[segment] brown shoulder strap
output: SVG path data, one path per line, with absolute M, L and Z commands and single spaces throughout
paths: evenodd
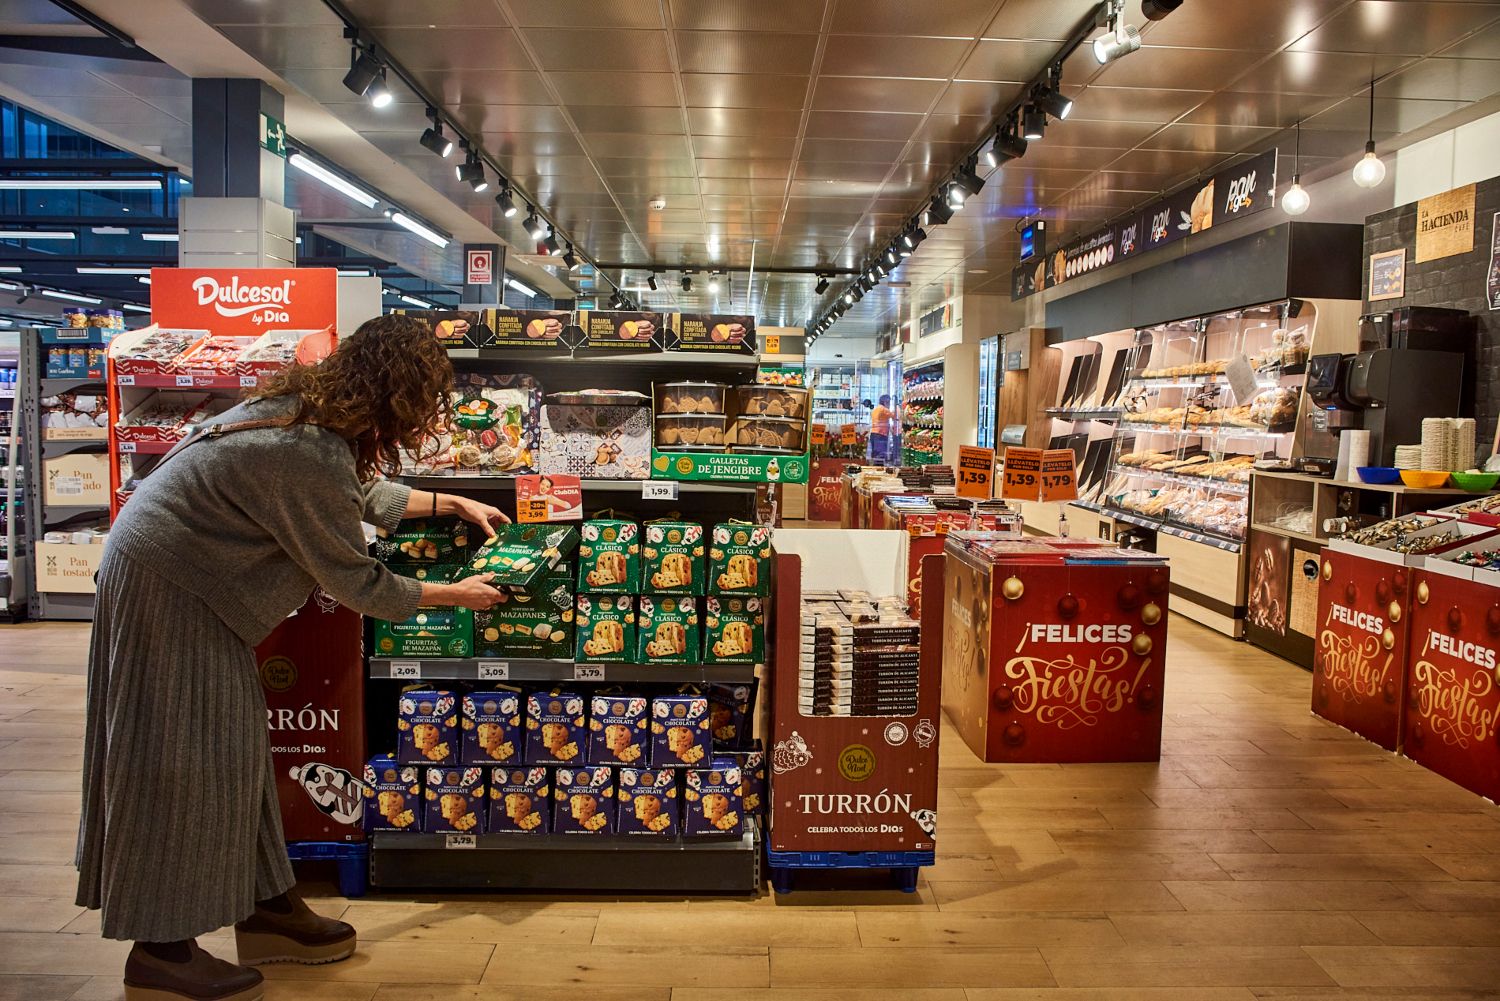
M 286 427 L 291 425 L 293 418 L 285 417 L 253 419 L 228 423 L 201 424 L 164 455 L 154 468 L 158 469 L 177 454 L 193 444 L 206 438 L 215 438 L 235 432 L 274 427 Z

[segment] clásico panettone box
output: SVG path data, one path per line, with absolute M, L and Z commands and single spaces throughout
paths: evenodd
M 528 766 L 523 768 L 496 767 L 491 770 L 489 784 L 489 802 L 488 833 L 546 834 L 550 832 L 551 794 L 547 768 L 539 766 Z
M 424 827 L 425 833 L 481 833 L 485 809 L 484 769 L 477 766 L 435 767 L 426 770 L 424 795 L 426 802 L 426 813 Z
M 525 744 L 521 692 L 511 689 L 478 690 L 464 695 L 461 704 L 462 749 L 461 759 L 464 764 L 513 764 L 521 762 Z
M 364 766 L 364 830 L 368 833 L 378 831 L 405 832 L 419 832 L 422 828 L 423 806 L 420 774 L 417 766 L 398 763 L 393 754 L 375 756 Z
M 584 522 L 581 528 L 578 549 L 578 591 L 634 594 L 640 590 L 641 554 L 639 527 L 632 521 L 617 519 L 597 519 Z
M 645 524 L 642 554 L 642 592 L 657 594 L 702 595 L 705 589 L 706 569 L 703 525 L 678 521 L 655 521 Z
M 769 527 L 731 520 L 714 527 L 709 553 L 707 589 L 710 594 L 735 594 L 764 595 L 768 593 L 771 551 Z
M 765 632 L 764 606 L 761 599 L 756 597 L 722 596 L 704 598 L 704 663 L 760 663 L 764 661 Z
M 637 598 L 637 635 L 635 661 L 641 664 L 684 664 L 701 662 L 701 633 L 697 604 L 701 599 L 690 596 L 656 595 L 642 595 Z
M 398 702 L 398 744 L 397 759 L 401 764 L 436 765 L 456 764 L 459 759 L 460 744 L 459 713 L 456 697 L 451 691 L 432 689 L 416 688 L 401 693 Z
M 679 803 L 676 772 L 671 769 L 653 769 L 627 767 L 618 769 L 618 813 L 616 833 L 630 835 L 653 835 L 673 838 L 679 831 Z
M 575 658 L 578 662 L 613 661 L 630 663 L 634 657 L 637 634 L 633 595 L 625 594 L 579 594 L 576 599 L 576 635 Z
M 609 767 L 575 768 L 560 767 L 555 770 L 554 781 L 555 799 L 554 834 L 611 834 L 611 824 L 614 811 L 614 773 Z

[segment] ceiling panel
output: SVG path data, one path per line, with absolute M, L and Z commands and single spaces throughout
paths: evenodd
M 880 140 L 908 139 L 923 122 L 922 116 L 906 114 L 837 112 L 817 111 L 808 115 L 806 134 L 811 137 Z
M 608 3 L 600 3 L 595 0 L 506 0 L 506 7 L 514 16 L 518 26 L 559 27 L 583 26 L 627 28 L 654 28 L 663 26 L 662 5 L 658 0 L 612 0 Z M 408 0 L 390 0 L 408 8 L 415 6 L 421 9 L 429 6 L 426 2 L 414 5 Z M 468 7 L 481 7 L 486 5 L 467 0 L 458 0 Z
M 477 26 L 503 26 L 509 23 L 495 3 L 477 3 L 472 0 L 421 0 L 420 4 L 406 0 L 345 0 L 349 10 L 361 24 L 371 27 L 426 27 L 445 24 L 459 24 Z M 297 18 L 315 18 L 326 11 L 321 4 L 299 2 L 285 5 L 293 9 Z M 262 0 L 249 0 L 249 6 L 263 6 Z
M 812 107 L 819 110 L 860 111 L 875 108 L 890 112 L 925 113 L 946 86 L 946 80 L 899 79 L 884 77 L 848 77 L 822 76 L 813 95 Z
M 641 133 L 659 135 L 683 135 L 686 130 L 686 119 L 681 107 L 639 107 L 595 106 L 569 106 L 568 115 L 580 132 Z
M 675 106 L 679 103 L 673 75 L 668 73 L 644 72 L 617 73 L 605 71 L 548 72 L 547 78 L 556 89 L 562 102 L 567 105 L 599 105 L 620 106 L 624 105 Z
M 1338 98 L 1298 94 L 1253 94 L 1225 91 L 1211 97 L 1184 117 L 1186 122 L 1229 126 L 1289 128 L 1298 121 L 1310 118 L 1337 103 Z
M 810 73 L 818 42 L 818 35 L 764 32 L 738 32 L 676 31 L 675 38 L 682 71 L 700 73 L 804 74 Z
M 697 157 L 715 158 L 790 159 L 796 147 L 796 137 L 758 136 L 729 136 L 695 135 L 692 139 L 693 151 Z
M 1395 0 L 1357 0 L 1291 45 L 1293 49 L 1306 51 L 1399 53 L 1414 55 L 1428 54 L 1450 45 L 1469 33 L 1500 20 L 1500 14 L 1493 3 L 1400 2 Z
M 751 5 L 738 0 L 670 0 L 670 9 L 674 25 L 679 28 L 725 31 L 753 31 L 772 24 L 782 31 L 817 32 L 822 21 L 824 4 L 810 0 L 757 0 Z
M 1378 84 L 1375 92 L 1381 97 L 1468 102 L 1484 100 L 1500 92 L 1500 64 L 1493 60 L 1434 58 L 1419 61 Z
M 1411 62 L 1413 57 L 1365 53 L 1355 54 L 1288 50 L 1274 54 L 1235 79 L 1230 86 L 1236 92 L 1306 94 L 1343 97 L 1368 84 L 1371 79 L 1382 77 Z
M 1009 39 L 986 39 L 978 42 L 964 61 L 956 74 L 957 79 L 973 81 L 1024 83 L 1036 77 L 1055 53 L 1055 47 L 1035 42 Z
M 456 111 L 469 104 L 513 104 L 542 105 L 551 103 L 554 98 L 537 72 L 526 70 L 486 69 L 466 69 L 460 72 L 435 70 L 413 70 L 412 74 L 420 85 L 451 110 Z M 340 75 L 348 68 L 344 65 L 335 69 Z
M 1060 41 L 1066 39 L 1089 8 L 1085 5 L 1060 3 L 1055 0 L 1007 0 L 982 34 L 987 39 L 1031 39 Z
M 1131 57 L 1110 62 L 1092 81 L 1103 86 L 1145 88 L 1159 86 L 1166 82 L 1188 86 L 1203 87 L 1226 83 L 1266 57 L 1263 53 L 1228 49 L 1154 47 L 1147 45 Z
M 697 134 L 732 136 L 744 136 L 763 135 L 797 137 L 803 115 L 797 111 L 761 109 L 707 108 L 688 107 L 687 112 L 690 132 Z
M 713 73 L 709 74 L 683 74 L 685 97 L 689 107 L 722 108 L 762 108 L 796 110 L 804 106 L 810 78 L 806 76 Z
M 1349 0 L 1298 0 L 1294 3 L 1186 2 L 1169 17 L 1152 25 L 1149 37 L 1152 45 L 1193 46 L 1208 38 L 1232 40 L 1232 47 L 1259 52 L 1275 51 L 1301 37 L 1346 4 Z
M 904 0 L 859 0 L 839 4 L 834 16 L 833 31 L 840 32 L 898 35 L 975 36 L 979 34 L 991 20 L 1003 0 L 943 0 L 939 3 L 911 3 Z
M 660 61 L 666 51 L 667 35 L 664 31 L 642 29 L 540 28 L 523 28 L 525 43 L 531 48 L 538 63 L 549 71 L 592 70 L 602 66 L 639 65 L 644 57 L 651 62 Z
M 907 77 L 918 78 L 948 78 L 973 43 L 968 39 L 888 36 L 833 35 L 828 38 L 821 65 L 822 72 L 830 75 Z
M 1064 91 L 1075 100 L 1074 113 L 1082 118 L 1142 123 L 1166 124 L 1180 117 L 1210 96 L 1210 91 L 1149 88 L 1126 88 L 1091 86 L 1079 91 L 1064 85 Z

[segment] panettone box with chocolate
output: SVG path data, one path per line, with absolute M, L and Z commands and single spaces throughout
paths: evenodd
M 617 790 L 618 810 L 616 832 L 621 834 L 675 837 L 679 830 L 679 806 L 677 772 L 671 769 L 653 769 L 625 767 L 617 770 Z
M 574 598 L 572 578 L 546 578 L 534 593 L 500 593 L 498 603 L 489 609 L 474 611 L 474 645 L 476 657 L 504 657 L 509 656 L 566 659 L 571 657 L 574 644 Z
M 642 592 L 664 594 L 699 595 L 704 593 L 705 569 L 704 526 L 695 523 L 676 521 L 654 521 L 644 525 L 644 542 L 642 552 Z
M 522 762 L 525 744 L 521 693 L 515 689 L 477 690 L 463 696 L 461 703 L 462 750 L 461 761 L 466 764 L 513 764 Z
M 711 727 L 715 749 L 736 749 L 742 747 L 749 738 L 753 729 L 753 714 L 757 685 L 753 682 L 748 684 L 710 684 L 707 693 L 710 707 Z
M 764 607 L 761 599 L 756 597 L 720 596 L 704 598 L 704 663 L 763 663 L 765 642 Z
M 648 700 L 643 696 L 620 693 L 599 693 L 592 698 L 589 726 L 591 732 L 588 762 L 595 765 L 644 765 L 650 745 L 649 713 Z
M 640 589 L 641 551 L 639 527 L 632 521 L 616 519 L 597 519 L 584 522 L 581 528 L 578 549 L 578 590 L 596 593 L 637 593 Z
M 548 834 L 550 830 L 551 796 L 547 767 L 528 766 L 524 768 L 495 767 L 490 771 L 489 794 L 488 833 Z
M 712 740 L 707 697 L 693 695 L 656 696 L 652 703 L 652 746 L 651 763 L 655 768 L 691 767 L 699 765 L 710 758 Z
M 734 762 L 739 766 L 741 774 L 743 809 L 743 816 L 748 818 L 757 814 L 765 800 L 766 786 L 766 760 L 764 750 L 758 747 L 756 749 L 732 752 L 716 752 L 715 759 L 723 758 Z
M 634 655 L 636 642 L 636 626 L 633 596 L 622 594 L 579 594 L 576 599 L 576 634 L 575 661 L 580 662 L 631 662 Z
M 554 776 L 555 801 L 554 834 L 610 834 L 614 804 L 614 773 L 609 767 L 601 766 L 590 768 L 556 768 Z
M 714 758 L 710 768 L 693 768 L 686 772 L 685 807 L 685 834 L 689 836 L 722 835 L 738 835 L 742 832 L 743 792 L 740 765 L 731 758 Z
M 417 688 L 401 693 L 398 702 L 398 741 L 397 760 L 403 764 L 434 765 L 450 765 L 459 762 L 460 743 L 459 712 L 456 696 L 451 691 Z
M 374 757 L 364 766 L 364 829 L 366 833 L 378 831 L 405 832 L 419 832 L 422 828 L 423 807 L 420 774 L 417 766 L 398 763 L 395 756 L 387 754 Z
M 578 693 L 555 689 L 549 692 L 534 692 L 527 696 L 525 725 L 527 732 L 525 759 L 529 764 L 579 764 L 585 760 L 583 752 L 587 746 L 588 732 L 584 698 Z
M 408 563 L 455 565 L 467 561 L 470 527 L 468 523 L 456 518 L 418 518 L 403 520 L 395 532 L 377 527 L 374 553 L 377 558 L 389 564 Z
M 425 833 L 482 833 L 485 814 L 485 792 L 484 769 L 478 766 L 434 767 L 426 769 L 424 795 L 426 802 L 424 829 Z
M 506 524 L 499 527 L 496 534 L 478 546 L 466 563 L 462 564 L 449 579 L 455 581 L 483 573 L 495 574 L 491 582 L 496 588 L 512 593 L 525 593 L 539 587 L 578 548 L 578 532 L 571 525 L 543 524 Z
M 763 595 L 768 593 L 771 550 L 769 528 L 744 522 L 732 521 L 714 526 L 709 553 L 708 576 L 708 592 L 712 594 L 733 593 Z
M 643 595 L 638 598 L 636 662 L 642 664 L 682 664 L 699 663 L 701 659 L 701 633 L 697 604 L 703 600 L 691 596 Z

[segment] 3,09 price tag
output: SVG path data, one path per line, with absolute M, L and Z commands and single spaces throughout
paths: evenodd
M 961 496 L 987 500 L 993 496 L 994 450 L 986 447 L 960 446 L 958 460 L 956 493 Z
M 1027 500 L 1036 501 L 1039 497 L 1043 449 L 1016 447 L 1012 446 L 1006 449 L 1004 456 L 1004 468 L 1001 495 L 1004 499 Z

